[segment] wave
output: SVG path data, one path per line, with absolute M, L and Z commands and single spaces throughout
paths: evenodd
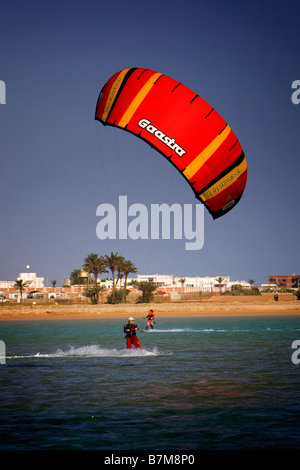
M 148 330 L 144 330 L 145 333 L 179 333 L 184 332 L 207 333 L 245 333 L 253 331 L 254 332 L 258 330 L 245 329 L 243 328 L 232 329 L 230 328 L 226 329 L 216 328 L 210 328 L 196 329 L 190 328 L 186 327 L 188 328 L 182 328 L 162 329 L 156 328 Z M 283 331 L 285 330 L 279 329 L 274 329 L 269 327 L 262 331 Z M 299 331 L 298 329 L 294 329 L 294 331 Z
M 170 333 L 189 332 L 195 332 L 199 333 L 206 332 L 224 332 L 227 330 L 215 329 L 209 328 L 203 329 L 183 328 L 163 329 L 154 328 L 153 330 L 144 330 L 144 332 L 149 333 Z
M 166 355 L 158 350 L 155 346 L 153 349 L 143 348 L 145 349 L 125 349 L 107 348 L 103 348 L 97 345 L 88 345 L 90 346 L 74 347 L 70 346 L 68 350 L 57 349 L 54 353 L 38 353 L 31 355 L 7 356 L 6 359 L 27 358 L 55 358 L 78 357 L 138 357 L 155 356 Z

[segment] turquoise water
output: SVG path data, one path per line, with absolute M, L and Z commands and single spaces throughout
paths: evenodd
M 292 363 L 292 342 L 300 337 L 300 319 L 296 317 L 226 318 L 212 318 L 158 319 L 153 331 L 138 333 L 143 350 L 126 350 L 122 320 L 64 320 L 5 322 L 0 323 L 0 339 L 6 343 L 6 365 L 0 365 L 0 449 L 96 449 L 100 450 L 141 449 L 155 450 L 164 449 L 190 450 L 215 449 L 295 449 L 300 447 L 300 366 Z M 141 329 L 145 327 L 145 320 L 136 320 Z

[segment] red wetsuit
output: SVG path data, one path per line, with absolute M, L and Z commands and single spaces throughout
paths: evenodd
M 141 349 L 141 346 L 138 338 L 136 334 L 136 330 L 139 329 L 137 325 L 136 324 L 128 323 L 128 324 L 124 326 L 124 331 L 126 334 L 126 338 L 127 348 L 130 349 L 131 349 L 132 345 L 133 344 L 135 348 L 140 349 Z
M 146 318 L 148 319 L 148 321 L 146 326 L 147 330 L 150 326 L 152 330 L 154 325 L 154 320 L 155 314 L 153 313 L 149 313 Z

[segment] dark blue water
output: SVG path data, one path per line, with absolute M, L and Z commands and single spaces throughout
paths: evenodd
M 6 364 L 0 366 L 0 449 L 149 449 L 153 450 L 168 449 L 186 450 L 191 449 L 300 449 L 300 366 L 292 363 L 292 342 L 300 337 L 300 317 L 214 318 L 158 319 L 155 330 L 138 334 L 143 348 L 139 351 L 125 349 L 122 320 L 76 320 L 5 322 L 0 323 L 0 339 L 6 343 Z M 145 326 L 142 319 L 137 322 L 141 328 Z

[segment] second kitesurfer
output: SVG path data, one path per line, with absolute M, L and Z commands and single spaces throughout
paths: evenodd
M 155 315 L 152 309 L 150 309 L 148 315 L 144 318 L 148 319 L 146 326 L 146 330 L 148 330 L 148 328 L 149 328 L 153 329 L 154 327 L 154 319 Z

